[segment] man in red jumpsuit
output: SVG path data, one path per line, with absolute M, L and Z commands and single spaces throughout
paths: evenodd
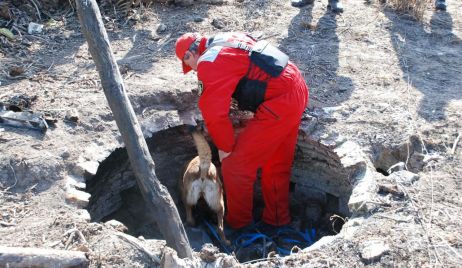
M 236 137 L 229 114 L 232 97 L 241 79 L 249 73 L 249 51 L 233 46 L 222 45 L 239 43 L 251 48 L 256 41 L 244 33 L 223 33 L 210 38 L 194 33 L 186 33 L 176 41 L 176 55 L 182 62 L 184 74 L 195 69 L 199 82 L 199 90 L 202 90 L 199 102 L 199 106 L 209 133 L 219 151 L 227 203 L 226 221 L 233 228 L 241 228 L 253 223 L 252 213 L 253 205 L 253 189 L 258 169 L 262 168 L 261 179 L 262 189 L 265 206 L 263 213 L 263 222 L 275 226 L 281 226 L 290 223 L 291 219 L 289 211 L 289 186 L 291 170 L 301 117 L 308 103 L 308 88 L 298 68 L 290 60 L 278 77 L 266 77 L 267 85 L 262 102 L 256 107 L 254 116 L 242 131 Z M 258 67 L 256 72 L 262 71 Z

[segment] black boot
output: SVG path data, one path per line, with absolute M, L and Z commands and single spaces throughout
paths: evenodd
M 445 0 L 436 0 L 435 3 L 435 7 L 437 10 L 446 11 L 446 5 Z
M 291 0 L 291 5 L 294 7 L 302 7 L 306 5 L 313 4 L 314 2 L 314 0 Z
M 338 13 L 342 13 L 343 11 L 343 6 L 340 0 L 329 0 L 328 4 L 328 8 L 330 8 L 333 12 Z

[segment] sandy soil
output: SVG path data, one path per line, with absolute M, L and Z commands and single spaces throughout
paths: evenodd
M 198 1 L 191 7 L 178 7 L 161 3 L 137 10 L 130 20 L 118 19 L 110 8 L 105 9 L 104 18 L 113 50 L 121 69 L 130 99 L 147 135 L 157 130 L 178 124 L 159 117 L 195 103 L 181 103 L 181 99 L 195 90 L 196 80 L 194 75 L 183 76 L 174 53 L 174 41 L 182 32 L 195 31 L 211 34 L 221 31 L 246 31 L 279 45 L 301 69 L 310 88 L 310 110 L 321 107 L 335 107 L 332 120 L 321 125 L 327 130 L 336 132 L 357 143 L 379 170 L 385 170 L 395 161 L 407 161 L 406 151 L 416 152 L 409 169 L 420 177 L 417 181 L 409 185 L 398 184 L 387 176 L 380 176 L 378 183 L 396 185 L 404 197 L 380 192 L 376 209 L 358 219 L 360 231 L 353 236 L 334 237 L 330 243 L 285 259 L 259 265 L 299 267 L 303 264 L 318 267 L 388 266 L 409 267 L 456 267 L 462 264 L 462 142 L 455 146 L 456 139 L 462 132 L 462 2 L 447 0 L 448 12 L 435 12 L 432 6 L 427 7 L 422 23 L 375 2 L 367 5 L 361 1 L 344 1 L 345 12 L 338 16 L 327 10 L 327 1 L 315 1 L 314 5 L 301 8 L 291 7 L 288 0 L 251 0 L 236 1 L 230 0 L 221 5 L 212 5 Z M 145 267 L 156 266 L 145 254 L 116 237 L 114 228 L 100 223 L 89 223 L 85 211 L 65 201 L 69 175 L 81 174 L 79 164 L 88 161 L 102 161 L 112 150 L 123 145 L 101 87 L 100 81 L 75 15 L 69 10 L 59 10 L 49 16 L 42 14 L 43 33 L 29 35 L 23 30 L 35 16 L 33 10 L 28 12 L 13 8 L 22 19 L 17 21 L 22 35 L 14 42 L 1 35 L 0 64 L 0 102 L 13 102 L 21 95 L 30 110 L 46 112 L 58 122 L 45 133 L 0 124 L 0 244 L 7 246 L 38 247 L 87 251 L 93 267 Z M 363 257 L 371 241 L 380 241 L 386 249 L 371 263 Z M 159 252 L 163 241 L 143 241 L 154 252 Z M 71 235 L 74 228 L 82 233 L 86 241 Z M 73 122 L 66 114 L 75 111 L 79 122 Z M 154 120 L 160 120 L 152 128 L 146 127 Z M 22 69 L 18 74 L 14 72 L 14 66 Z M 158 111 L 148 116 L 145 111 Z M 3 18 L 0 27 L 7 27 Z

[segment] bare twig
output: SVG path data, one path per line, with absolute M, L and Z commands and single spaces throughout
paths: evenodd
M 15 181 L 13 185 L 9 187 L 6 188 L 6 192 L 7 191 L 10 189 L 15 187 L 17 183 L 17 179 L 14 168 L 12 166 L 9 162 L 8 165 L 11 169 L 13 173 L 13 176 Z
M 70 235 L 65 244 L 65 248 L 66 250 L 68 249 L 76 234 L 75 230 L 77 229 L 70 229 L 72 230 L 69 230 L 73 232 L 70 232 Z M 69 231 L 67 232 L 65 233 L 68 234 L 69 232 Z
M 411 218 L 403 219 L 396 218 L 391 216 L 380 214 L 376 214 L 375 217 L 377 217 L 393 220 L 397 222 L 406 222 L 406 223 L 410 222 Z
M 40 13 L 41 13 L 37 5 L 34 0 L 29 0 L 34 6 L 36 8 L 37 14 L 41 22 L 42 19 Z
M 460 140 L 462 134 L 460 132 L 455 140 L 450 153 L 453 155 L 455 154 L 456 146 L 457 148 L 458 143 Z

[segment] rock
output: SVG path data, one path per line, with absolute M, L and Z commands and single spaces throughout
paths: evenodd
M 71 35 L 72 37 L 72 32 L 70 31 L 63 31 L 63 35 L 65 39 L 70 39 Z
M 30 34 L 41 33 L 43 29 L 43 25 L 42 24 L 38 24 L 33 22 L 30 22 L 28 26 L 28 34 Z
M 369 241 L 365 241 L 362 245 L 363 249 L 361 251 L 361 257 L 364 263 L 368 264 L 373 262 L 376 261 L 380 260 L 381 256 L 389 252 L 389 247 L 384 241 L 378 240 L 367 240 Z
M 379 192 L 379 193 L 384 194 L 391 194 L 401 198 L 404 197 L 404 193 L 396 186 L 398 185 L 390 184 L 378 184 Z
M 78 218 L 79 218 L 89 223 L 91 221 L 91 217 L 89 213 L 86 209 L 79 209 L 77 210 Z
M 79 114 L 76 109 L 72 109 L 67 111 L 65 116 L 65 120 L 76 123 L 79 121 Z
M 200 252 L 200 255 L 199 255 L 202 260 L 208 263 L 213 262 L 217 259 L 216 255 L 221 252 L 219 250 L 219 249 L 212 244 L 208 243 L 207 243 L 205 244 L 204 244 Z
M 68 187 L 73 187 L 77 189 L 85 189 L 86 187 L 86 185 L 83 178 L 74 176 L 67 176 L 66 178 L 66 182 Z
M 122 223 L 116 220 L 112 219 L 104 223 L 105 225 L 114 229 L 120 232 L 124 232 L 128 231 L 128 228 Z
M 222 20 L 218 19 L 213 19 L 211 23 L 212 25 L 213 26 L 218 29 L 223 29 L 225 26 L 224 22 Z
M 64 159 L 68 159 L 71 155 L 66 149 L 64 152 L 62 152 L 60 156 Z
M 388 178 L 393 181 L 393 180 L 396 181 L 397 184 L 401 184 L 405 186 L 410 186 L 416 181 L 419 179 L 419 175 L 416 174 L 409 171 L 403 170 L 402 171 L 398 171 L 391 174 Z
M 201 22 L 205 20 L 201 17 L 196 17 L 192 20 L 194 20 L 194 22 Z
M 156 33 L 150 33 L 149 38 L 154 41 L 158 41 L 162 38 Z
M 377 203 L 374 199 L 374 194 L 377 192 L 378 188 L 372 173 L 368 168 L 363 175 L 358 176 L 357 180 L 358 180 L 353 189 L 352 193 L 348 202 L 348 207 L 352 213 L 358 213 L 358 215 L 365 214 L 371 211 L 377 207 Z
M 165 32 L 167 30 L 167 26 L 165 24 L 161 23 L 157 26 L 156 32 L 159 34 Z
M 74 204 L 81 208 L 83 208 L 87 206 L 89 202 L 89 200 L 91 196 L 90 194 L 76 189 L 71 187 L 70 186 L 67 190 L 65 200 L 66 198 L 66 202 Z
M 99 163 L 95 161 L 85 161 L 87 162 L 82 162 L 78 163 L 74 169 L 74 173 L 79 176 L 86 177 L 95 175 L 99 166 Z

